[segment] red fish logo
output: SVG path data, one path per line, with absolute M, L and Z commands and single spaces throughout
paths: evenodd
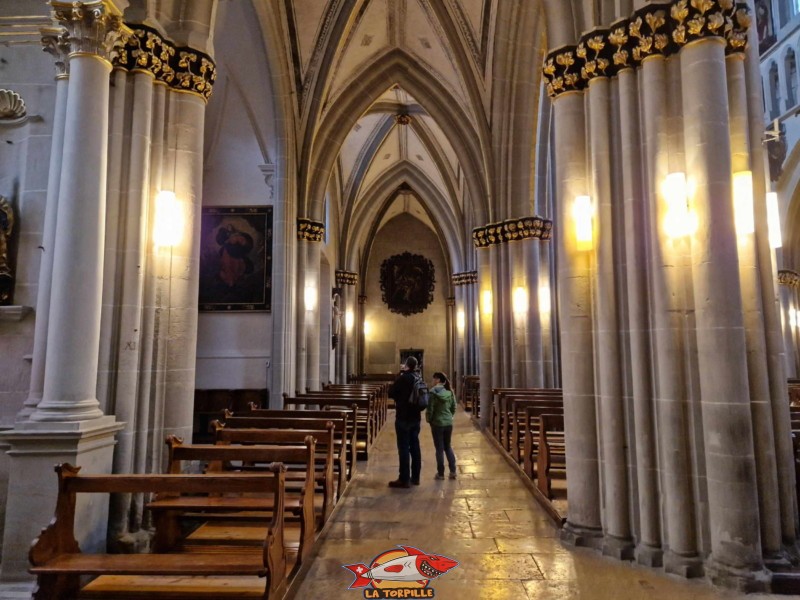
M 458 565 L 457 561 L 441 555 L 429 554 L 411 546 L 398 546 L 399 549 L 389 550 L 375 557 L 368 566 L 364 564 L 343 565 L 356 577 L 348 589 L 364 588 L 364 598 L 433 598 L 433 590 L 427 587 L 430 581 L 443 575 Z M 397 594 L 400 589 L 405 590 L 401 596 Z

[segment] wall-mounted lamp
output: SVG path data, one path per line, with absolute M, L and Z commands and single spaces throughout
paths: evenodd
M 488 316 L 493 314 L 493 301 L 492 294 L 491 290 L 484 290 L 482 294 L 481 303 L 481 309 L 483 314 Z
M 354 322 L 354 315 L 353 311 L 348 309 L 345 313 L 345 323 L 346 331 L 350 332 L 353 328 Z
M 782 237 L 778 199 L 777 192 L 769 192 L 766 197 L 766 202 L 769 239 L 771 248 L 778 248 L 782 247 Z
M 527 289 L 521 286 L 519 286 L 514 289 L 512 296 L 512 304 L 513 312 L 518 315 L 524 314 L 528 311 L 529 305 L 529 297 Z
M 581 195 L 575 198 L 572 211 L 575 227 L 576 245 L 577 251 L 587 251 L 593 249 L 593 218 L 594 210 L 590 196 Z
M 317 303 L 317 289 L 311 286 L 306 286 L 304 292 L 304 306 L 306 311 L 312 311 L 316 309 Z
M 666 205 L 663 218 L 663 228 L 666 235 L 672 239 L 690 235 L 696 231 L 697 227 L 696 215 L 689 208 L 689 198 L 688 187 L 685 172 L 675 172 L 667 175 L 662 186 L 662 192 Z
M 456 314 L 456 325 L 459 333 L 463 333 L 465 329 L 465 313 L 463 309 L 459 309 Z
M 180 203 L 177 200 L 175 193 L 171 191 L 162 190 L 157 195 L 155 201 L 155 221 L 153 233 L 153 239 L 155 247 L 173 247 L 180 243 L 183 237 L 184 222 L 184 218 Z
M 365 338 L 369 337 L 372 331 L 372 326 L 370 321 L 369 320 L 365 319 L 363 325 L 363 330 L 364 336 Z
M 734 210 L 736 229 L 738 235 L 753 234 L 755 229 L 754 218 L 753 183 L 751 171 L 742 171 L 733 174 L 733 188 Z
M 547 285 L 540 285 L 538 292 L 538 297 L 539 309 L 541 314 L 549 314 L 551 311 L 551 296 L 550 287 Z

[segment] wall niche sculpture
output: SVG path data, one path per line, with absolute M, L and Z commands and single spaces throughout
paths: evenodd
M 14 274 L 12 268 L 10 254 L 10 245 L 15 223 L 14 212 L 8 200 L 4 197 L 0 195 L 0 306 L 6 306 L 11 305 L 13 299 L 14 279 Z
M 422 256 L 406 252 L 399 255 L 395 255 L 383 261 L 380 273 L 380 282 L 383 302 L 387 304 L 389 311 L 407 316 L 424 311 L 433 301 L 433 294 L 435 287 L 435 272 L 433 264 L 430 260 Z

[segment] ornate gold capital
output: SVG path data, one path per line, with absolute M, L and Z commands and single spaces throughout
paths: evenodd
M 476 248 L 483 248 L 508 242 L 529 239 L 539 239 L 545 241 L 551 239 L 553 222 L 538 216 L 531 216 L 511 219 L 496 223 L 492 223 L 473 229 L 473 242 Z
M 353 286 L 357 285 L 359 278 L 358 274 L 354 272 L 350 272 L 345 270 L 336 270 L 335 275 L 337 287 L 342 287 L 346 285 Z
M 454 273 L 451 276 L 451 282 L 454 286 L 458 286 L 471 285 L 477 284 L 478 280 L 478 275 L 477 271 L 464 271 L 466 272 Z
M 779 285 L 791 287 L 800 287 L 800 275 L 796 271 L 785 269 L 787 270 L 778 270 L 778 281 Z
M 311 220 L 307 218 L 297 218 L 297 239 L 312 242 L 321 242 L 323 239 L 325 231 L 324 223 Z
M 52 18 L 65 29 L 70 54 L 78 53 L 95 55 L 109 62 L 113 60 L 131 32 L 123 23 L 120 12 L 106 0 L 88 0 L 68 2 L 51 0 Z

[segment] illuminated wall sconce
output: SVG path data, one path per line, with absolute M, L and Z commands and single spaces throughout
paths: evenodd
M 545 285 L 540 285 L 538 292 L 538 297 L 539 309 L 541 314 L 549 314 L 551 311 L 551 294 L 549 286 Z
M 459 309 L 456 314 L 456 325 L 459 333 L 463 333 L 465 329 L 465 313 L 463 309 Z
M 690 235 L 696 231 L 697 227 L 696 215 L 689 208 L 689 200 L 688 187 L 685 172 L 676 172 L 668 174 L 661 189 L 666 203 L 666 208 L 663 218 L 663 226 L 665 234 L 672 239 Z
M 529 305 L 529 298 L 527 289 L 521 286 L 519 286 L 514 289 L 512 297 L 512 304 L 513 312 L 518 315 L 524 314 L 528 311 Z
M 353 328 L 354 322 L 354 314 L 352 310 L 347 310 L 345 314 L 345 323 L 346 331 L 350 332 Z
M 363 330 L 364 336 L 365 338 L 369 337 L 372 331 L 372 325 L 370 321 L 366 319 L 365 318 L 363 325 Z
M 573 216 L 575 227 L 576 245 L 577 251 L 587 251 L 593 249 L 593 218 L 594 210 L 590 196 L 576 196 L 573 206 Z
M 311 286 L 306 286 L 304 292 L 304 304 L 306 311 L 311 311 L 315 310 L 317 303 L 317 289 Z
M 782 236 L 777 192 L 769 192 L 766 197 L 766 202 L 768 225 L 769 239 L 771 248 L 778 248 L 782 247 Z
M 183 212 L 174 192 L 163 190 L 157 194 L 155 201 L 155 221 L 153 233 L 153 239 L 155 247 L 173 247 L 180 243 L 183 237 L 184 221 Z
M 734 210 L 736 229 L 738 235 L 753 234 L 755 229 L 754 220 L 753 182 L 751 171 L 742 171 L 733 174 L 733 188 Z
M 488 316 L 493 314 L 493 301 L 492 294 L 491 290 L 484 290 L 482 294 L 481 303 L 481 309 L 483 314 Z
M 798 311 L 794 308 L 789 308 L 788 311 L 789 319 L 789 323 L 792 329 L 796 329 L 798 326 Z

